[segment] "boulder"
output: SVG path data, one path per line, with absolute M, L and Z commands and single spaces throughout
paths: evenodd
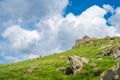
M 94 68 L 93 69 L 94 76 L 99 76 L 101 74 L 102 70 L 101 70 L 96 67 Z
M 112 42 L 111 44 L 106 44 L 100 45 L 102 46 L 98 49 L 108 48 L 106 47 L 112 46 Z M 111 41 L 110 40 L 110 42 L 111 42 Z
M 112 49 L 106 49 L 105 51 L 99 52 L 99 55 L 108 56 L 110 56 L 112 53 Z
M 72 47 L 75 48 L 73 47 L 78 46 L 82 44 L 84 41 L 86 44 L 90 44 L 92 41 L 90 37 L 86 36 L 85 36 L 81 39 L 77 39 L 75 42 L 75 46 Z
M 63 72 L 67 69 L 64 67 L 60 67 L 56 69 L 58 70 L 56 71 L 62 71 Z
M 94 46 L 98 46 L 98 43 L 94 43 Z
M 67 67 L 69 68 L 66 68 L 65 73 L 67 75 L 73 74 L 74 73 L 72 68 L 71 67 Z
M 72 70 L 73 68 L 73 74 L 79 73 L 82 68 L 82 67 L 84 63 L 88 63 L 89 62 L 88 59 L 79 57 L 80 56 L 70 56 L 68 57 L 69 61 L 69 65 L 70 63 Z
M 99 61 L 103 59 L 101 58 L 97 58 L 98 61 L 99 59 Z
M 31 67 L 33 68 L 28 69 L 25 71 L 23 72 L 26 74 L 27 74 L 31 73 L 37 69 L 36 67 Z
M 111 37 L 109 36 L 105 36 L 105 40 L 115 40 L 119 37 L 115 36 Z
M 89 36 L 85 36 L 84 35 L 83 40 L 86 44 L 90 44 L 92 42 L 90 37 Z
M 118 46 L 114 48 L 113 51 L 112 56 L 115 58 L 120 57 L 120 46 L 119 48 Z
M 60 59 L 65 59 L 67 57 L 65 56 L 60 56 Z
M 77 39 L 75 42 L 75 46 L 77 46 L 83 43 L 84 41 L 81 39 Z
M 91 67 L 94 68 L 97 66 L 95 63 L 90 64 Z
M 90 37 L 86 35 L 83 37 L 83 40 L 88 39 L 90 39 Z
M 105 39 L 106 40 L 110 40 L 111 37 L 109 36 L 105 36 L 104 40 Z
M 109 71 L 106 71 L 101 74 L 101 78 L 98 80 L 114 80 L 115 78 L 114 79 L 115 73 L 111 70 L 107 70 Z
M 120 57 L 120 46 L 118 44 L 116 47 L 112 49 L 108 49 L 104 51 L 98 53 L 98 55 L 107 56 L 112 56 L 114 58 Z
M 111 40 L 115 40 L 119 37 L 116 36 L 114 36 L 109 39 Z
M 120 61 L 118 61 L 116 66 L 106 71 L 105 71 L 101 74 L 99 79 L 97 80 L 120 80 Z

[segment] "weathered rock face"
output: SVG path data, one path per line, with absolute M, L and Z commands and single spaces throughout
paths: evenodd
M 64 67 L 60 67 L 55 70 L 60 71 L 64 72 L 66 68 Z
M 77 46 L 84 42 L 82 39 L 77 39 L 75 43 L 75 46 Z
M 112 56 L 114 58 L 120 57 L 120 46 L 116 46 L 116 47 L 112 49 L 108 49 L 104 51 L 100 52 L 99 51 L 99 55 L 108 56 Z
M 111 37 L 109 36 L 105 36 L 104 40 L 105 39 L 106 40 L 110 40 Z
M 118 38 L 117 36 L 114 36 L 109 39 L 114 40 Z
M 99 51 L 99 55 L 108 56 L 110 56 L 112 54 L 113 50 L 111 49 L 107 49 L 107 50 L 100 52 Z
M 120 61 L 119 61 L 116 66 L 111 69 L 107 71 L 103 72 L 98 80 L 120 80 Z
M 96 67 L 94 68 L 93 69 L 94 76 L 99 76 L 100 75 L 102 71 Z
M 107 44 L 100 45 L 102 46 L 98 49 L 103 49 L 107 47 L 112 46 L 112 42 L 111 44 L 110 44 L 105 45 Z
M 106 35 L 105 40 L 114 40 L 118 38 L 117 36 L 109 37 L 111 36 L 107 36 Z
M 90 37 L 86 36 L 85 36 L 81 39 L 77 39 L 75 42 L 75 46 L 77 46 L 83 43 L 84 41 L 86 44 L 90 44 L 92 41 Z
M 73 74 L 79 73 L 82 68 L 82 67 L 84 63 L 88 63 L 88 60 L 85 58 L 81 58 L 78 56 L 69 56 L 68 59 L 69 59 L 69 63 L 71 66 L 73 70 Z
M 84 35 L 83 40 L 86 44 L 90 44 L 92 42 L 90 37 L 86 36 L 85 37 Z
M 120 57 L 120 46 L 118 46 L 114 48 L 113 51 L 112 56 L 115 58 Z

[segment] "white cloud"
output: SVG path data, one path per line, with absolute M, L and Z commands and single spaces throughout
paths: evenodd
M 30 22 L 35 22 L 39 20 L 43 20 L 45 17 L 49 17 L 58 14 L 58 15 L 63 14 L 63 12 L 68 3 L 68 0 L 33 0 L 3 0 L 1 1 L 0 2 L 0 12 L 1 10 L 0 17 L 0 38 L 2 33 L 2 37 L 4 37 L 4 41 L 0 42 L 0 43 L 2 47 L 0 51 L 5 53 L 4 57 L 5 56 L 9 54 L 12 56 L 12 55 L 16 55 L 19 59 L 23 59 L 25 58 L 21 58 L 25 55 L 28 56 L 26 55 L 32 54 L 37 55 L 35 54 L 42 55 L 40 54 L 45 55 L 45 52 L 43 48 L 44 46 L 44 49 L 46 45 L 47 47 L 47 43 L 41 48 L 39 50 L 39 46 L 43 43 L 40 42 L 45 42 L 47 38 L 42 39 L 40 38 L 45 36 L 41 36 L 41 34 L 36 30 L 28 31 L 30 30 L 25 30 L 25 29 L 20 27 L 21 24 L 23 28 L 27 23 L 29 25 Z M 3 60 L 3 62 L 7 62 L 8 61 L 6 60 L 11 61 L 7 59 L 5 60 Z M 58 50 L 57 49 L 53 51 L 51 51 L 51 53 Z M 27 56 L 26 59 L 28 59 Z M 12 25 L 14 26 L 11 26 Z M 52 39 L 51 40 L 52 42 Z M 44 41 L 41 41 L 42 40 Z M 49 50 L 50 52 L 50 49 Z M 26 54 L 27 53 L 29 54 Z
M 6 29 L 2 35 L 2 36 L 8 40 L 10 44 L 11 47 L 16 50 L 24 50 L 30 47 L 35 45 L 36 44 L 38 43 L 36 42 L 40 40 L 40 36 L 36 30 L 30 31 L 26 30 L 22 28 L 18 25 L 14 25 Z
M 31 59 L 39 57 L 39 55 L 34 54 L 31 54 L 27 55 L 23 58 L 27 59 Z
M 4 58 L 13 62 L 21 61 L 20 60 L 20 59 L 12 56 L 4 56 Z
M 59 50 L 63 50 L 70 49 L 74 44 L 75 39 L 81 38 L 82 36 L 87 35 L 91 37 L 103 37 L 107 35 L 113 36 L 114 35 L 119 35 L 119 33 L 117 33 L 116 28 L 112 27 L 114 26 L 109 26 L 105 23 L 107 22 L 104 17 L 104 16 L 107 12 L 106 10 L 97 6 L 93 6 L 89 8 L 80 15 L 76 16 L 71 13 L 69 14 L 64 18 L 63 16 L 59 15 L 54 15 L 53 17 L 47 18 L 43 20 L 38 24 L 37 25 L 39 28 L 42 34 L 40 35 L 44 36 L 45 42 L 42 42 L 41 46 L 38 48 L 42 48 L 43 51 L 47 51 L 47 49 L 49 53 L 51 51 L 58 48 Z
M 103 8 L 107 11 L 113 13 L 114 13 L 114 10 L 112 6 L 108 4 L 107 5 L 105 4 L 104 3 Z
M 11 48 L 9 47 L 11 49 L 12 47 L 13 52 L 16 51 L 17 51 L 21 52 L 21 56 L 23 56 L 28 55 L 25 53 L 29 53 L 28 56 L 24 57 L 25 59 L 31 58 L 29 59 L 37 57 L 40 55 L 45 55 L 61 51 L 66 50 L 71 48 L 74 44 L 75 39 L 81 38 L 85 35 L 87 35 L 91 37 L 103 37 L 107 35 L 113 36 L 116 35 L 120 35 L 117 30 L 118 28 L 113 26 L 109 26 L 105 23 L 108 21 L 104 18 L 104 15 L 108 12 L 112 10 L 108 8 L 111 6 L 104 6 L 104 8 L 101 8 L 95 5 L 89 8 L 81 14 L 77 16 L 76 16 L 71 13 L 70 13 L 65 17 L 63 17 L 62 12 L 66 5 L 67 5 L 67 1 L 58 3 L 60 1 L 56 0 L 52 0 L 55 1 L 54 5 L 56 5 L 53 8 L 53 4 L 45 3 L 46 1 L 43 0 L 43 5 L 42 3 L 38 4 L 40 5 L 37 9 L 36 8 L 34 13 L 34 8 L 32 14 L 30 14 L 26 17 L 29 17 L 28 20 L 30 19 L 31 21 L 34 17 L 36 19 L 40 19 L 40 23 L 36 23 L 37 30 L 30 31 L 20 27 L 19 25 L 14 25 L 9 27 L 3 32 L 2 36 L 8 40 L 10 44 L 8 45 L 10 46 L 11 44 Z M 29 3 L 32 3 L 32 6 L 36 6 L 39 1 L 36 0 L 35 3 L 29 2 L 28 4 L 29 6 Z M 42 10 L 39 11 L 41 12 L 36 12 L 36 9 L 37 10 L 42 7 L 43 7 Z M 119 12 L 119 10 L 116 10 L 116 14 L 116 15 L 120 15 L 117 12 Z M 50 5 L 48 9 L 48 5 L 44 5 L 44 3 Z M 46 10 L 50 11 L 50 14 L 47 13 Z M 22 14 L 26 14 L 26 11 L 25 13 Z M 40 13 L 39 17 L 38 15 Z M 35 16 L 35 17 L 32 16 L 36 15 Z M 112 23 L 114 21 L 113 19 Z M 21 0 L 24 1 L 26 0 Z M 28 0 L 31 1 L 33 0 Z M 60 4 L 63 3 L 65 4 Z M 58 7 L 56 6 L 59 5 Z M 37 7 L 32 7 L 35 8 Z M 16 14 L 19 16 L 17 13 Z M 57 10 L 57 14 L 56 12 Z M 43 15 L 43 19 L 42 17 Z M 55 7 L 55 10 L 54 8 Z M 45 10 L 45 13 L 44 11 Z
M 109 18 L 109 22 L 114 26 L 115 26 L 115 29 L 116 27 L 119 33 L 120 29 L 120 7 L 119 7 L 115 10 L 115 14 L 113 15 Z
M 25 23 L 29 21 L 39 20 L 43 18 L 48 16 L 49 13 L 49 16 L 52 15 L 59 13 L 62 13 L 64 8 L 65 8 L 68 3 L 68 0 L 33 0 L 35 1 L 31 0 L 2 0 L 4 1 L 0 1 L 0 12 L 1 10 L 0 17 L 1 19 L 0 20 L 1 24 L 5 22 L 5 23 L 11 20 L 15 23 L 18 22 L 19 22 L 20 18 L 22 21 L 22 23 Z

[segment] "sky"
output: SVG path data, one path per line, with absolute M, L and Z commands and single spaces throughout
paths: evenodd
M 106 36 L 120 36 L 120 0 L 82 0 L 84 1 L 78 0 L 28 0 L 0 0 L 0 63 L 8 63 L 20 61 L 28 59 L 36 58 L 37 57 L 49 55 L 71 49 L 74 44 L 76 39 L 80 39 L 81 38 L 85 35 L 92 37 L 102 38 Z

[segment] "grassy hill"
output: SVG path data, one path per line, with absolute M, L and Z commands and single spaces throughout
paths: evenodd
M 97 59 L 97 54 L 101 51 L 105 51 L 103 50 L 113 48 L 120 42 L 120 38 L 117 38 L 117 42 L 113 40 L 97 39 L 92 40 L 92 43 L 87 45 L 86 43 L 83 43 L 77 46 L 76 46 L 70 50 L 60 53 L 47 56 L 39 58 L 23 61 L 15 63 L 7 64 L 1 64 L 0 67 L 0 80 L 97 80 L 99 77 L 99 75 L 96 75 L 94 70 L 93 69 L 92 64 L 96 64 L 96 67 L 99 71 L 101 73 L 106 70 L 107 70 L 115 65 L 118 58 L 116 59 L 114 59 L 110 56 L 101 56 L 102 59 L 101 60 Z M 88 60 L 89 58 L 89 63 L 84 65 L 80 73 L 73 75 L 66 75 L 62 72 L 57 70 L 57 68 L 62 67 L 67 67 L 71 66 L 67 64 L 69 55 L 75 55 L 87 58 Z M 33 67 L 36 69 L 30 73 L 25 73 L 25 71 L 32 68 Z M 97 43 L 96 47 L 95 44 L 95 43 Z M 112 45 L 109 45 L 110 44 Z

